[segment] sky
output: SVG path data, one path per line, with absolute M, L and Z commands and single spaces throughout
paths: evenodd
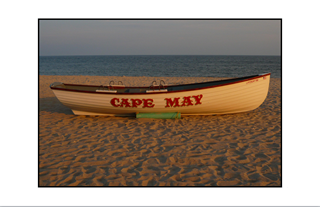
M 276 19 L 272 20 L 112 20 L 39 20 L 39 47 L 41 56 L 64 55 L 281 55 L 281 21 Z

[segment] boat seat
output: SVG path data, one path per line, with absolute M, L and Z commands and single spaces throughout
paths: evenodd
M 111 93 L 117 93 L 117 90 L 96 90 L 96 92 L 100 92 Z
M 166 89 L 159 89 L 151 90 L 153 89 L 149 90 L 146 90 L 146 93 L 154 93 L 165 92 L 169 91 Z

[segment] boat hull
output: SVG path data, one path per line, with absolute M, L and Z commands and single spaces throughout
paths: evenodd
M 93 115 L 116 116 L 133 116 L 137 113 L 156 113 L 179 112 L 183 115 L 201 115 L 224 114 L 237 113 L 249 111 L 256 109 L 263 103 L 267 96 L 269 87 L 270 78 L 270 74 L 266 74 L 257 77 L 225 84 L 202 88 L 198 89 L 172 92 L 127 94 L 101 93 L 91 93 L 80 91 L 57 90 L 52 88 L 55 95 L 62 104 L 70 108 L 75 115 Z

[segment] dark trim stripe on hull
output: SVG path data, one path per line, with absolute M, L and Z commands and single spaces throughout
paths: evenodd
M 247 81 L 267 76 L 268 76 L 272 73 L 265 73 L 267 74 L 249 76 L 237 78 L 228 79 L 224 80 L 213 81 L 201 83 L 195 83 L 180 85 L 174 85 L 164 86 L 167 90 L 167 92 L 161 92 L 161 94 L 164 93 L 174 93 L 187 91 L 198 90 L 223 86 L 234 84 Z M 90 93 L 100 94 L 103 95 L 107 94 L 111 95 L 111 93 L 98 92 L 94 91 L 83 90 L 79 90 L 63 88 L 57 88 L 53 86 L 49 87 L 53 90 L 61 90 L 73 92 Z M 123 92 L 125 93 L 112 93 L 112 95 L 120 94 L 123 95 L 154 95 L 157 93 L 129 93 Z M 96 87 L 102 87 L 98 85 L 92 85 L 70 84 L 64 84 L 65 86 Z M 150 87 L 125 87 L 128 88 L 143 88 L 147 89 Z M 118 87 L 114 87 L 115 90 Z

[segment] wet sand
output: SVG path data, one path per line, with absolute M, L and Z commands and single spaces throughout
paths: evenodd
M 208 81 L 218 79 L 212 78 L 194 77 L 190 78 L 168 77 L 127 77 L 75 76 L 44 76 L 40 75 L 39 82 L 39 186 L 46 186 L 281 186 L 281 80 L 277 78 L 271 78 L 268 96 L 264 103 L 254 111 L 228 115 L 202 116 L 183 116 L 180 120 L 144 119 L 138 119 L 131 117 L 75 116 L 70 109 L 61 104 L 48 86 L 54 82 L 77 83 L 99 85 L 108 85 L 111 80 L 121 81 L 126 85 L 140 85 L 149 86 L 153 80 L 164 80 L 166 84 L 188 83 Z

